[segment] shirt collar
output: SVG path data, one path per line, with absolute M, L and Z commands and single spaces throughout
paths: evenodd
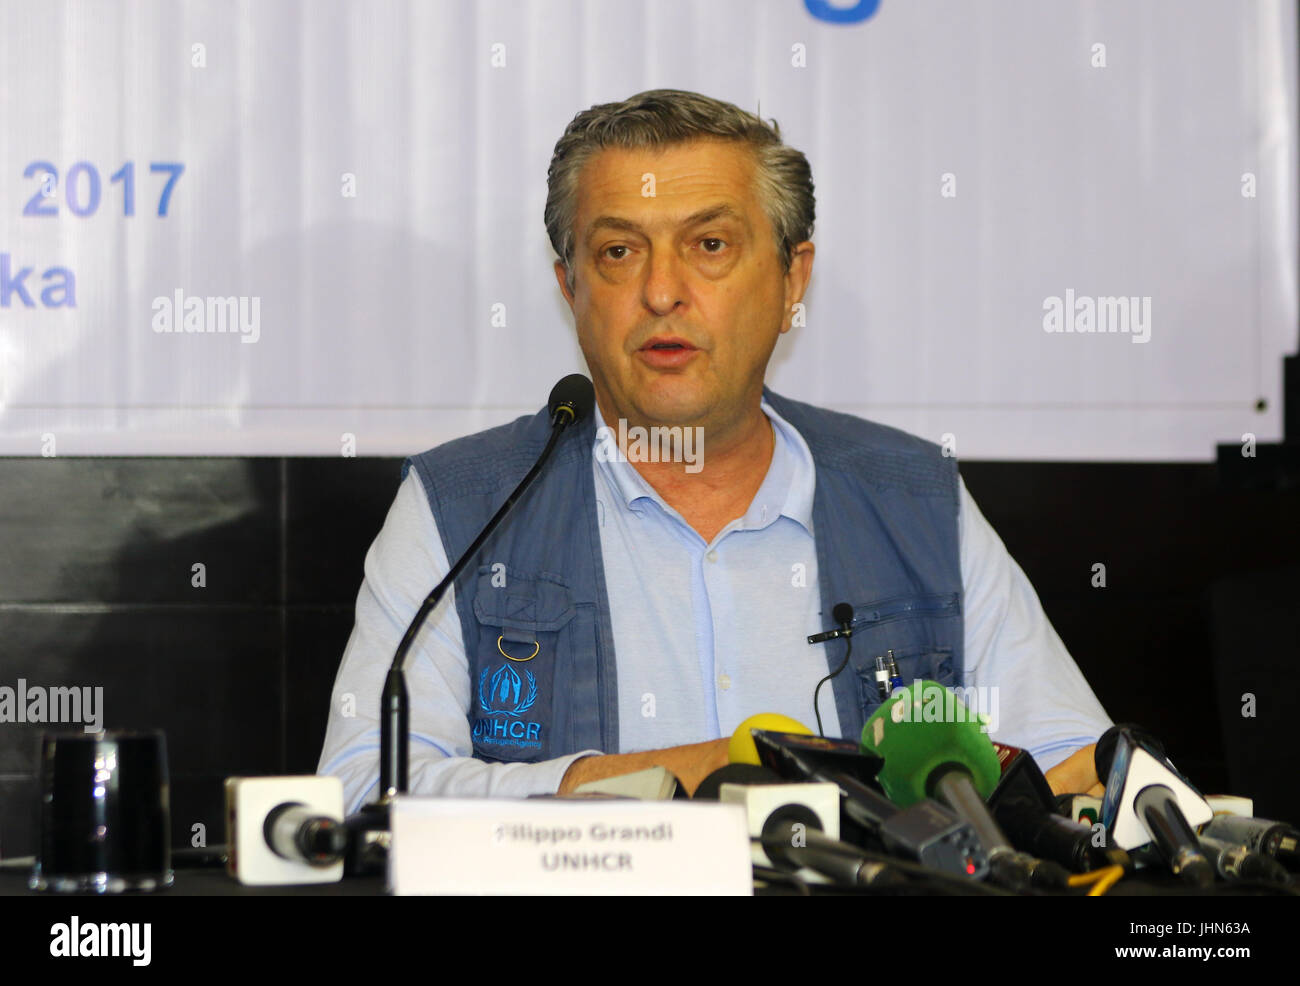
M 764 399 L 761 408 L 773 426 L 775 440 L 772 460 L 764 480 L 745 514 L 735 529 L 746 530 L 760 529 L 774 522 L 778 516 L 784 516 L 798 523 L 813 535 L 812 511 L 815 487 L 815 466 L 809 447 L 797 430 L 780 416 Z M 602 472 L 629 510 L 639 511 L 636 501 L 646 499 L 656 502 L 665 512 L 675 516 L 675 512 L 630 463 L 618 455 L 617 430 L 608 428 L 597 404 L 594 409 L 596 438 L 593 450 L 597 468 Z

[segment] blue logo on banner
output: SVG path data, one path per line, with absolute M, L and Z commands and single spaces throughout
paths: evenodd
M 878 9 L 882 0 L 860 0 L 851 7 L 835 6 L 827 0 L 804 0 L 805 7 L 813 17 L 830 23 L 845 24 L 859 23 L 872 17 Z

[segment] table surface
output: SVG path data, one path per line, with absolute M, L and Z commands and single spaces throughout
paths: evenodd
M 334 883 L 263 887 L 244 886 L 226 874 L 223 869 L 176 869 L 174 884 L 169 890 L 153 892 L 159 894 L 186 896 L 380 896 L 385 894 L 384 878 L 380 876 L 349 878 Z M 30 868 L 12 869 L 6 867 L 0 870 L 0 896 L 38 895 L 36 891 L 30 890 L 27 885 Z M 40 894 L 40 896 L 77 896 L 73 895 Z
M 385 881 L 383 876 L 363 877 L 348 877 L 332 883 L 260 887 L 245 886 L 228 876 L 223 868 L 184 868 L 176 868 L 174 885 L 167 890 L 148 894 L 130 894 L 122 896 L 244 896 L 386 896 Z M 1169 875 L 1143 872 L 1141 876 L 1129 876 L 1114 886 L 1108 896 L 1241 896 L 1262 893 L 1270 895 L 1267 888 L 1219 883 L 1212 888 L 1199 891 L 1182 885 Z M 38 896 L 48 898 L 72 897 L 77 895 L 41 894 L 27 888 L 30 866 L 17 867 L 4 863 L 0 868 L 0 896 Z M 866 894 L 877 896 L 890 892 L 865 888 L 837 888 L 809 885 L 815 895 Z M 762 896 L 785 896 L 796 892 L 783 884 L 757 887 L 756 894 Z M 913 887 L 900 892 L 909 896 L 924 892 L 923 888 Z M 1298 886 L 1293 877 L 1292 887 Z

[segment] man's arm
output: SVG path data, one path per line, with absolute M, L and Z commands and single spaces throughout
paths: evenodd
M 728 750 L 730 738 L 725 737 L 715 740 L 664 749 L 626 754 L 594 756 L 577 760 L 569 766 L 558 791 L 566 794 L 584 783 L 622 775 L 659 766 L 666 768 L 674 774 L 688 793 L 693 794 L 701 781 L 715 770 L 729 763 Z
M 364 580 L 358 595 L 356 621 L 336 679 L 319 773 L 339 776 L 345 783 L 345 804 L 350 812 L 374 796 L 378 785 L 379 733 L 378 715 L 384 679 L 400 639 L 423 599 L 450 567 L 418 475 L 412 470 L 403 482 L 381 530 L 366 555 Z M 466 655 L 452 588 L 426 621 L 407 658 L 406 670 L 411 712 L 410 789 L 413 794 L 519 797 L 556 791 L 567 769 L 583 752 L 535 764 L 489 764 L 474 758 L 467 716 L 471 695 Z
M 990 689 L 991 703 L 997 714 L 990 733 L 998 740 L 1028 750 L 1045 770 L 1049 783 L 1057 793 L 1089 791 L 1100 785 L 1092 762 L 1093 744 L 1112 723 L 1049 621 L 1030 582 L 986 520 L 961 481 L 959 522 L 965 605 L 965 685 Z
M 1045 777 L 1054 794 L 1075 793 L 1084 793 L 1100 797 L 1104 796 L 1105 790 L 1104 784 L 1099 780 L 1095 768 L 1095 742 L 1078 750 L 1060 763 L 1045 772 Z

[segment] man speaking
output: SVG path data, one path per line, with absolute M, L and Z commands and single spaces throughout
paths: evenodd
M 827 736 L 856 737 L 876 705 L 875 657 L 892 651 L 904 682 L 926 677 L 980 696 L 994 738 L 1030 750 L 1057 791 L 1095 788 L 1091 745 L 1111 723 L 1043 612 L 1033 589 L 968 495 L 954 461 L 937 446 L 891 428 L 782 398 L 763 387 L 768 360 L 799 309 L 813 268 L 814 183 L 804 154 L 783 144 L 778 129 L 733 105 L 685 91 L 655 90 L 579 113 L 556 145 L 548 176 L 546 227 L 558 257 L 554 267 L 595 386 L 596 414 L 567 432 L 541 477 L 427 620 L 406 662 L 411 704 L 410 791 L 418 794 L 519 796 L 568 790 L 586 781 L 662 764 L 690 787 L 727 760 L 727 738 L 742 720 L 763 711 L 821 723 Z M 337 677 L 319 771 L 343 778 L 349 811 L 371 798 L 378 780 L 378 710 L 387 666 L 418 605 L 480 531 L 539 454 L 551 431 L 544 411 L 408 459 L 399 493 L 366 559 L 354 628 Z M 853 606 L 852 658 L 813 700 L 817 684 L 844 661 L 844 639 L 809 645 L 807 636 L 834 628 L 831 611 L 841 601 Z

